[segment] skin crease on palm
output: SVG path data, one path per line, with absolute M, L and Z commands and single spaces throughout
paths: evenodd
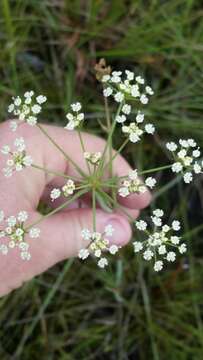
M 73 256 L 77 256 L 78 250 L 88 244 L 81 239 L 81 228 L 87 228 L 92 229 L 92 211 L 89 197 L 84 197 L 82 204 L 78 209 L 77 203 L 56 214 L 51 216 L 43 221 L 38 225 L 41 231 L 40 237 L 36 239 L 28 239 L 30 246 L 31 257 L 30 261 L 24 261 L 20 258 L 18 249 L 14 249 L 5 256 L 0 254 L 0 297 L 19 287 L 25 282 L 45 271 L 56 263 Z M 14 173 L 12 177 L 6 179 L 0 171 L 0 210 L 4 210 L 5 216 L 15 215 L 21 210 L 26 210 L 29 214 L 29 225 L 41 216 L 36 210 L 41 199 L 50 204 L 50 189 L 63 185 L 62 178 L 46 174 L 42 171 L 31 168 L 27 168 L 20 172 Z M 61 172 L 79 178 L 77 171 L 70 163 L 68 164 L 64 157 L 40 131 L 37 127 L 32 127 L 26 124 L 20 124 L 16 133 L 10 130 L 8 120 L 0 125 L 0 149 L 4 145 L 12 145 L 15 139 L 21 137 L 25 138 L 27 153 L 33 157 L 33 163 L 54 171 Z M 127 244 L 131 237 L 131 228 L 126 216 L 118 212 L 108 213 L 97 207 L 96 216 L 96 222 L 97 230 L 102 232 L 107 224 L 112 224 L 115 230 L 110 243 L 122 246 Z M 44 125 L 48 133 L 81 168 L 86 171 L 86 165 L 77 133 L 68 131 L 59 127 Z M 151 196 L 149 192 L 139 195 L 132 195 L 127 198 L 120 198 L 119 202 L 134 219 L 138 217 L 139 211 L 150 203 Z M 95 136 L 85 133 L 83 137 L 86 150 L 91 152 L 102 151 L 105 145 L 105 141 Z M 124 158 L 119 155 L 114 162 L 114 174 L 120 176 L 127 175 L 130 167 Z M 0 153 L 0 170 L 5 166 L 5 156 Z M 55 204 L 51 203 L 52 206 L 59 206 L 58 200 Z

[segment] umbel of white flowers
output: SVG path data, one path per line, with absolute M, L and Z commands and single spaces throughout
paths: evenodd
M 30 244 L 26 241 L 25 237 L 27 234 L 31 238 L 38 238 L 40 235 L 40 228 L 31 227 L 27 232 L 25 225 L 25 223 L 28 219 L 28 213 L 25 211 L 21 211 L 15 216 L 10 216 L 6 218 L 3 211 L 1 209 L 0 212 L 0 251 L 3 255 L 7 255 L 9 251 L 15 248 L 18 248 L 20 252 L 20 256 L 22 260 L 31 260 L 31 255 L 29 251 Z M 9 240 L 3 244 L 2 241 L 3 238 L 8 238 Z
M 145 121 L 145 108 L 154 92 L 150 86 L 146 85 L 143 77 L 135 75 L 132 71 L 126 70 L 124 72 L 116 71 L 103 75 L 100 79 L 103 87 L 103 94 L 106 103 L 109 98 L 114 101 L 118 108 L 117 112 L 113 120 L 114 125 L 120 128 L 125 140 L 134 143 L 140 142 L 145 134 L 153 135 L 155 131 L 155 125 Z M 155 209 L 151 217 L 152 230 L 143 219 L 136 221 L 136 228 L 144 233 L 144 240 L 133 243 L 135 253 L 142 252 L 144 260 L 154 260 L 154 271 L 161 271 L 165 263 L 174 261 L 178 252 L 182 254 L 186 251 L 186 244 L 181 242 L 181 237 L 175 233 L 180 230 L 180 221 L 174 220 L 171 225 L 163 224 L 163 210 Z M 28 217 L 27 211 L 21 211 L 15 216 L 5 217 L 4 213 L 0 210 L 0 250 L 3 255 L 7 254 L 9 250 L 17 247 L 20 251 L 20 255 L 23 260 L 31 259 L 30 246 L 27 240 L 27 236 L 32 238 L 39 237 L 40 229 L 31 226 L 25 227 Z M 194 139 L 180 139 L 178 143 L 171 141 L 166 144 L 166 148 L 172 153 L 173 162 L 166 168 L 171 167 L 172 172 L 182 174 L 185 183 L 189 183 L 193 180 L 194 174 L 202 174 L 203 166 L 200 150 Z M 83 228 L 81 235 L 85 243 L 77 254 L 82 261 L 91 256 L 96 259 L 99 267 L 104 269 L 108 264 L 108 254 L 114 255 L 118 253 L 118 246 L 111 244 L 111 238 L 114 230 L 111 225 L 107 225 L 103 232 L 92 231 Z M 15 119 L 10 121 L 9 125 L 12 131 L 17 131 L 18 125 L 23 122 L 31 126 L 37 126 L 39 116 L 42 111 L 42 107 L 47 99 L 44 95 L 35 95 L 33 91 L 26 91 L 23 97 L 18 96 L 14 98 L 8 108 L 9 114 L 13 115 Z M 25 140 L 21 137 L 17 137 L 13 145 L 4 145 L 0 152 L 7 158 L 3 172 L 6 177 L 11 177 L 15 172 L 23 171 L 30 166 L 34 166 L 32 157 L 26 151 Z M 143 193 L 149 189 L 153 189 L 156 184 L 156 180 L 152 175 L 141 181 L 137 170 L 131 170 L 128 175 L 119 179 L 115 190 L 120 197 L 125 197 L 135 194 Z M 82 110 L 82 106 L 78 101 L 70 105 L 71 110 L 65 115 L 68 121 L 65 127 L 67 131 L 78 130 L 80 136 L 80 130 L 86 118 Z M 77 181 L 66 176 L 63 186 L 51 189 L 50 196 L 52 202 L 61 197 L 70 198 L 75 196 L 80 188 Z M 84 157 L 91 175 L 99 169 L 104 159 L 101 152 L 92 153 L 83 148 Z M 133 101 L 137 104 L 140 110 L 133 111 Z M 150 172 L 149 168 L 146 173 Z
M 182 254 L 186 252 L 186 244 L 181 242 L 181 238 L 175 234 L 177 233 L 181 228 L 179 220 L 174 220 L 171 225 L 164 224 L 162 219 L 164 214 L 163 210 L 159 209 L 155 209 L 151 218 L 152 224 L 154 225 L 152 232 L 148 229 L 148 226 L 146 222 L 142 220 L 136 221 L 136 228 L 141 231 L 145 233 L 146 240 L 142 241 L 135 241 L 133 244 L 135 253 L 142 252 L 143 254 L 143 258 L 147 261 L 154 260 L 154 271 L 161 271 L 164 265 L 164 261 L 169 262 L 174 262 L 176 258 L 176 249 Z

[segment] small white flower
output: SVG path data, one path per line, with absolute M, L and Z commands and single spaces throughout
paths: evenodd
M 31 228 L 29 232 L 29 236 L 32 238 L 38 238 L 40 235 L 40 229 L 38 228 L 33 228 L 35 227 Z
M 195 139 L 188 139 L 187 142 L 188 142 L 188 146 L 192 147 L 196 147 L 197 145 L 197 143 L 193 140 Z
M 113 255 L 117 253 L 118 251 L 118 246 L 114 244 L 115 245 L 111 245 L 109 248 L 109 252 Z
M 10 242 L 9 240 L 8 247 L 12 249 L 15 248 L 16 244 L 15 241 L 11 240 Z M 20 243 L 19 248 L 21 244 L 22 243 Z
M 20 138 L 16 138 L 14 142 L 14 146 L 18 149 L 17 150 L 21 152 L 25 150 L 25 142 L 23 138 L 22 137 Z
M 17 122 L 12 120 L 11 122 L 10 120 L 9 126 L 10 128 L 13 132 L 17 130 L 18 124 L 17 126 Z
M 136 168 L 135 170 L 130 170 L 128 175 L 130 180 L 135 180 L 139 177 L 138 176 Z
M 150 86 L 146 86 L 145 89 L 146 93 L 150 95 L 153 95 L 154 93 L 154 92 Z
M 168 253 L 166 257 L 167 261 L 170 262 L 174 262 L 176 258 L 176 256 L 175 252 L 171 251 L 169 252 Z
M 78 257 L 83 260 L 84 260 L 89 256 L 89 252 L 88 249 L 81 249 L 79 252 Z
M 139 128 L 137 124 L 136 123 L 132 123 L 128 126 L 122 126 L 122 130 L 124 134 L 125 133 L 129 135 L 129 140 L 134 143 L 138 142 L 140 140 L 140 136 L 143 134 L 143 130 Z
M 8 155 L 11 150 L 9 146 L 7 145 L 6 145 L 2 147 L 1 152 L 2 154 L 7 155 Z
M 169 231 L 170 231 L 170 227 L 167 225 L 163 225 L 162 230 L 165 234 L 166 233 Z
M 130 193 L 128 189 L 129 188 L 122 186 L 124 187 L 119 188 L 118 192 L 121 197 L 127 197 Z
M 146 95 L 144 94 L 142 94 L 140 98 L 140 102 L 145 105 L 146 104 L 147 104 L 149 100 L 148 99 Z
M 194 173 L 197 174 L 201 173 L 202 171 L 202 169 L 200 165 L 196 162 L 193 167 Z
M 122 112 L 127 115 L 129 115 L 131 112 L 131 105 L 127 104 L 125 104 L 122 108 Z
M 177 145 L 173 142 L 168 142 L 167 144 L 166 142 L 166 147 L 168 150 L 173 152 L 177 150 Z
M 100 257 L 102 253 L 100 249 L 97 249 L 97 251 L 96 249 L 94 253 L 95 257 Z
M 108 74 L 105 75 L 104 74 L 101 80 L 103 83 L 108 82 L 110 79 L 110 75 Z
M 8 251 L 8 247 L 6 245 L 2 244 L 0 244 L 0 251 L 1 251 L 3 255 L 7 255 Z
M 74 181 L 71 179 L 70 178 L 62 188 L 63 194 L 65 197 L 69 197 L 68 196 L 73 194 L 75 190 L 76 187 Z
M 46 96 L 42 95 L 40 95 L 36 97 L 36 102 L 37 100 L 38 104 L 42 104 L 46 102 L 47 100 Z
M 104 97 L 108 97 L 112 95 L 113 91 L 111 87 L 108 87 L 104 89 L 103 92 Z
M 181 172 L 183 168 L 182 164 L 179 162 L 177 162 L 173 164 L 172 167 L 172 171 L 176 173 Z
M 148 123 L 148 124 L 145 125 L 145 131 L 149 134 L 154 134 L 155 130 L 155 128 L 153 124 Z
M 11 216 L 9 217 L 8 217 L 6 221 L 8 225 L 8 226 L 12 227 L 16 225 L 17 220 L 15 216 Z
M 140 93 L 138 85 L 136 84 L 137 85 L 132 85 L 131 88 L 131 95 L 136 98 L 140 96 Z
M 179 252 L 182 254 L 186 252 L 187 250 L 187 248 L 185 243 L 182 243 L 179 247 Z
M 136 117 L 136 122 L 138 123 L 142 123 L 144 120 L 144 114 L 139 111 L 138 112 L 138 113 Z
M 167 254 L 166 253 L 166 246 L 165 245 L 161 245 L 158 249 L 158 253 L 161 255 Z
M 21 254 L 21 259 L 24 260 L 25 260 L 29 261 L 31 258 L 31 254 L 30 253 L 26 251 L 22 251 Z
M 18 221 L 23 222 L 25 222 L 28 218 L 28 213 L 25 211 L 21 211 L 19 212 L 17 217 Z
M 84 119 L 84 113 L 79 113 L 79 111 L 81 108 L 81 104 L 78 102 L 74 104 L 71 104 L 71 107 L 74 113 L 68 113 L 67 112 L 66 117 L 69 121 L 65 127 L 63 127 L 67 130 L 71 131 L 75 129 L 75 128 L 79 126 Z
M 147 223 L 146 222 L 142 220 L 139 220 L 135 222 L 135 224 L 138 230 L 145 231 L 147 227 Z
M 174 231 L 179 231 L 181 227 L 180 224 L 180 222 L 176 220 L 175 219 L 172 223 L 172 227 Z
M 163 268 L 163 261 L 156 261 L 154 265 L 154 270 L 157 272 L 161 271 Z
M 110 224 L 106 226 L 104 231 L 106 236 L 112 236 L 114 231 L 115 231 L 115 230 L 111 224 Z
M 142 76 L 137 76 L 135 79 L 138 83 L 143 85 L 145 82 L 144 78 L 140 77 Z
M 151 217 L 153 224 L 154 222 L 154 225 L 158 227 L 162 225 L 162 219 L 159 217 L 153 216 Z
M 135 241 L 134 243 L 133 241 L 134 251 L 135 253 L 140 252 L 143 248 L 143 244 L 141 242 Z
M 101 268 L 103 268 L 107 266 L 108 264 L 108 262 L 106 258 L 101 258 L 98 262 L 98 266 Z
M 51 200 L 53 201 L 60 197 L 61 193 L 60 189 L 56 188 L 52 189 L 52 190 L 50 194 Z
M 8 113 L 12 113 L 13 112 L 15 107 L 14 104 L 15 103 L 13 103 L 9 105 L 8 108 Z
M 30 90 L 32 91 L 28 91 L 24 93 L 24 97 L 26 98 L 30 98 L 34 95 L 34 91 Z
M 151 260 L 154 255 L 152 251 L 149 249 L 148 249 L 144 252 L 143 257 L 144 259 L 148 261 Z
M 115 71 L 113 72 L 112 73 L 111 82 L 114 83 L 119 84 L 121 81 L 121 77 L 120 77 L 122 74 L 123 73 L 119 71 Z
M 177 245 L 178 245 L 180 241 L 180 237 L 176 236 L 171 236 L 171 238 L 170 239 L 172 244 Z
M 26 251 L 29 249 L 29 244 L 25 242 L 20 242 L 19 247 L 21 250 Z
M 116 117 L 116 121 L 119 123 L 122 123 L 126 121 L 126 116 L 124 115 L 119 115 Z
M 37 117 L 32 115 L 27 118 L 27 123 L 31 126 L 33 126 L 37 124 Z
M 124 99 L 124 94 L 120 92 L 117 92 L 114 96 L 115 101 L 119 103 L 121 103 Z
M 41 107 L 40 105 L 36 104 L 34 105 L 33 105 L 31 109 L 32 109 L 33 114 L 39 114 L 40 113 L 42 108 Z
M 14 105 L 18 106 L 16 107 L 20 106 L 20 105 L 22 102 L 19 96 L 17 96 L 14 100 Z
M 87 229 L 83 229 L 81 232 L 82 238 L 87 241 L 89 241 L 91 237 L 91 232 Z
M 186 172 L 183 177 L 185 183 L 190 184 L 188 183 L 192 182 L 193 178 L 192 173 L 190 172 Z
M 22 165 L 24 165 L 24 167 L 28 167 L 32 165 L 33 161 L 32 157 L 30 155 L 26 155 L 23 159 L 22 161 Z
M 72 104 L 71 103 L 71 107 L 74 112 L 79 112 L 81 109 L 82 108 L 81 103 L 77 102 Z
M 164 213 L 162 209 L 157 209 L 153 211 L 153 214 L 157 217 L 161 217 L 165 214 Z
M 128 70 L 125 70 L 125 72 L 127 76 L 127 80 L 131 81 L 134 80 L 134 73 Z
M 156 184 L 156 179 L 152 177 L 147 177 L 149 178 L 146 178 L 145 182 L 146 186 L 148 186 L 151 190 Z
M 197 149 L 192 152 L 192 156 L 196 158 L 200 157 L 201 154 L 199 149 Z

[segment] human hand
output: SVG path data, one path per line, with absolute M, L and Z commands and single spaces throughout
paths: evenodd
M 43 272 L 58 262 L 78 254 L 79 249 L 88 244 L 81 237 L 82 228 L 92 228 L 92 211 L 88 196 L 84 197 L 80 206 L 77 202 L 46 219 L 40 224 L 41 234 L 39 239 L 28 239 L 32 256 L 29 262 L 24 261 L 19 257 L 18 250 L 14 249 L 5 256 L 1 255 L 0 262 L 0 297 L 19 287 L 26 281 Z M 0 209 L 4 211 L 5 216 L 15 215 L 23 209 L 29 213 L 29 222 L 33 222 L 41 216 L 36 210 L 41 199 L 53 207 L 59 206 L 59 199 L 55 203 L 50 202 L 50 189 L 63 185 L 61 178 L 30 167 L 16 173 L 11 178 L 6 178 L 0 172 Z M 20 124 L 17 135 L 9 130 L 8 121 L 0 125 L 0 149 L 4 145 L 13 143 L 16 137 L 23 137 L 26 142 L 26 148 L 36 164 L 51 169 L 56 172 L 61 172 L 78 178 L 78 173 L 72 165 L 65 160 L 62 154 L 58 152 L 38 128 Z M 101 209 L 97 208 L 96 217 L 97 230 L 102 232 L 106 225 L 112 224 L 115 230 L 111 239 L 111 243 L 121 246 L 125 245 L 131 238 L 131 228 L 125 215 L 118 211 L 108 213 Z M 86 172 L 86 165 L 77 134 L 58 127 L 44 125 L 49 134 L 82 169 Z M 139 195 L 133 194 L 126 198 L 119 198 L 119 202 L 134 219 L 138 217 L 139 211 L 150 203 L 150 195 L 148 191 Z M 105 141 L 90 134 L 84 134 L 83 138 L 86 149 L 91 152 L 102 151 L 105 145 Z M 130 166 L 120 154 L 114 161 L 114 172 L 119 176 L 124 176 L 129 172 Z M 5 159 L 0 153 L 0 168 L 4 167 Z

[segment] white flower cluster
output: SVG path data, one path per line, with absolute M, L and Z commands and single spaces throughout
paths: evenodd
M 168 262 L 174 262 L 176 258 L 175 250 L 178 249 L 181 254 L 185 253 L 187 249 L 185 243 L 180 243 L 181 239 L 180 237 L 171 233 L 174 231 L 176 232 L 180 230 L 180 222 L 176 220 L 172 222 L 171 226 L 164 224 L 162 218 L 164 214 L 163 210 L 159 209 L 153 210 L 153 216 L 150 217 L 154 226 L 154 230 L 151 234 L 147 228 L 148 226 L 146 222 L 142 220 L 136 221 L 136 226 L 138 230 L 145 232 L 147 238 L 144 242 L 137 241 L 133 242 L 135 254 L 141 251 L 143 252 L 143 258 L 148 261 L 154 258 L 154 270 L 158 271 L 162 270 L 164 263 L 163 259 Z
M 35 238 L 39 237 L 40 233 L 40 229 L 32 227 L 27 232 L 24 225 L 28 218 L 28 213 L 25 211 L 20 211 L 17 216 L 10 216 L 6 219 L 4 213 L 1 209 L 0 214 L 0 251 L 3 255 L 7 255 L 10 249 L 18 248 L 20 251 L 20 255 L 23 260 L 30 260 L 31 256 L 29 249 L 29 245 L 24 238 L 27 233 L 31 238 Z M 2 243 L 2 238 L 7 238 L 6 243 Z M 4 228 L 1 228 L 3 222 L 5 224 Z
M 131 105 L 127 104 L 126 101 L 128 99 L 137 98 L 143 104 L 148 104 L 148 95 L 153 95 L 153 91 L 150 86 L 145 86 L 145 80 L 140 76 L 135 77 L 134 73 L 126 69 L 125 74 L 125 78 L 123 81 L 122 78 L 123 73 L 120 71 L 113 71 L 111 75 L 103 75 L 102 81 L 105 85 L 103 92 L 104 96 L 107 97 L 113 95 L 116 102 L 120 103 L 123 102 L 123 105 L 121 109 L 121 114 L 117 115 L 116 121 L 123 124 L 127 120 L 127 116 L 131 114 Z M 132 122 L 128 125 L 122 125 L 122 132 L 128 136 L 130 141 L 134 143 L 138 142 L 141 138 L 144 133 L 154 134 L 155 130 L 154 124 L 148 123 L 143 126 L 144 118 L 144 114 L 139 110 L 134 122 Z M 144 87 L 144 90 L 139 87 Z
M 30 125 L 32 126 L 36 125 L 37 121 L 37 117 L 42 110 L 42 106 L 41 105 L 46 102 L 47 98 L 43 95 L 36 96 L 34 99 L 34 91 L 28 91 L 24 94 L 24 98 L 20 98 L 19 96 L 15 97 L 12 98 L 13 102 L 9 105 L 8 110 L 8 112 L 19 118 L 17 119 L 21 122 L 26 122 Z M 16 121 L 11 121 L 10 126 L 13 131 L 16 131 L 18 124 Z
M 74 181 L 70 179 L 66 182 L 66 183 L 61 189 L 57 188 L 52 189 L 52 190 L 50 194 L 51 200 L 53 201 L 60 197 L 62 193 L 65 197 L 67 197 L 73 194 L 75 190 L 76 187 Z
M 144 120 L 144 114 L 138 113 L 138 115 L 136 117 L 136 122 L 133 122 L 128 125 L 123 125 L 122 128 L 122 132 L 128 136 L 130 141 L 133 143 L 135 143 L 141 140 L 141 136 L 145 133 L 153 135 L 155 131 L 155 128 L 153 124 L 149 123 L 145 124 L 145 126 L 144 127 L 140 126 L 140 122 L 141 124 Z
M 87 161 L 93 165 L 98 165 L 102 156 L 101 152 L 96 152 L 92 153 L 88 152 L 84 152 L 84 157 Z
M 89 244 L 87 248 L 83 248 L 79 251 L 78 256 L 80 259 L 85 260 L 91 254 L 93 254 L 97 259 L 98 257 L 98 261 L 97 263 L 100 268 L 104 268 L 108 265 L 108 261 L 106 257 L 103 256 L 103 252 L 109 251 L 108 252 L 113 255 L 117 253 L 119 249 L 117 245 L 110 245 L 110 243 L 107 237 L 111 237 L 113 234 L 114 229 L 113 229 L 112 225 L 107 225 L 105 228 L 104 233 L 95 232 L 91 232 L 91 231 L 87 229 L 83 229 L 81 234 L 83 239 L 89 242 Z
M 73 130 L 81 124 L 81 123 L 84 119 L 84 113 L 80 112 L 80 111 L 82 107 L 80 103 L 79 102 L 71 104 L 72 113 L 68 113 L 66 114 L 66 118 L 69 120 L 66 126 L 65 125 L 65 129 L 69 130 Z
M 145 86 L 145 80 L 140 76 L 136 76 L 132 71 L 126 70 L 124 74 L 122 71 L 114 71 L 109 75 L 104 75 L 102 78 L 102 82 L 106 85 L 103 91 L 103 95 L 106 97 L 113 96 L 116 102 L 121 103 L 127 98 L 134 98 L 139 100 L 143 105 L 147 104 L 149 100 L 149 96 L 155 94 L 150 86 Z
M 181 172 L 183 174 L 183 178 L 185 183 L 189 183 L 192 182 L 193 178 L 193 172 L 196 174 L 202 173 L 203 169 L 203 160 L 201 163 L 196 160 L 202 155 L 199 148 L 194 140 L 195 139 L 180 139 L 178 145 L 174 142 L 169 142 L 166 144 L 166 148 L 173 153 L 173 154 L 175 161 L 172 166 L 172 168 L 171 168 L 173 172 L 177 173 Z
M 3 168 L 3 172 L 6 177 L 11 177 L 14 171 L 20 172 L 22 169 L 28 167 L 32 165 L 32 160 L 31 156 L 27 155 L 26 154 L 26 148 L 25 143 L 23 138 L 22 137 L 20 138 L 16 138 L 15 142 L 14 140 L 14 144 L 15 150 L 13 151 L 12 152 L 10 146 L 6 145 L 2 147 L 1 152 L 4 155 L 9 156 L 9 158 L 6 163 L 7 167 Z
M 128 178 L 123 181 L 120 188 L 119 188 L 118 192 L 121 197 L 126 197 L 131 194 L 135 193 L 139 194 L 140 193 L 144 193 L 147 189 L 148 186 L 151 190 L 156 184 L 156 180 L 152 177 L 150 177 L 146 178 L 145 182 L 143 183 L 141 179 L 138 177 L 137 170 L 130 170 L 128 176 Z

